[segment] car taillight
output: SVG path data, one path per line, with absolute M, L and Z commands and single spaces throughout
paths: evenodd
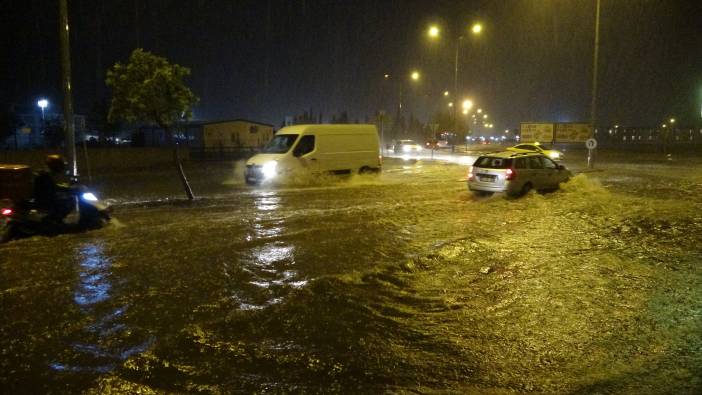
M 468 180 L 472 181 L 474 178 L 473 170 L 473 166 L 471 166 L 469 167 L 468 176 Z
M 506 175 L 505 179 L 508 180 L 513 180 L 516 175 L 516 173 L 513 169 L 509 168 L 507 168 L 506 171 Z
M 13 211 L 12 209 L 8 208 L 4 208 L 0 211 L 2 214 L 3 215 L 8 216 L 12 215 Z

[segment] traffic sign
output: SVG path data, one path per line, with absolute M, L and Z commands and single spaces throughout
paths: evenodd
M 593 139 L 595 138 L 591 138 L 587 140 L 586 140 L 585 144 L 587 149 L 591 150 L 596 148 L 597 146 L 597 140 Z

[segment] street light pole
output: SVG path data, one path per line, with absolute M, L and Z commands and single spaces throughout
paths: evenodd
M 596 128 L 597 114 L 596 107 L 597 103 L 598 65 L 599 41 L 600 11 L 600 0 L 596 0 L 595 34 L 594 43 L 593 69 L 592 84 L 591 109 L 591 124 L 594 132 Z
M 69 32 L 68 11 L 67 0 L 59 0 L 59 7 L 60 14 L 59 25 L 60 48 L 62 77 L 62 82 L 64 97 L 64 105 L 63 109 L 64 111 L 66 155 L 69 161 L 69 169 L 73 178 L 78 176 L 75 143 L 75 129 L 73 113 L 72 91 L 71 84 L 71 64 L 70 55 Z
M 458 100 L 458 63 L 461 40 L 464 37 L 460 35 L 456 42 L 454 65 L 454 102 Z M 457 110 L 457 106 L 454 105 L 453 108 L 454 133 L 458 136 L 458 123 Z

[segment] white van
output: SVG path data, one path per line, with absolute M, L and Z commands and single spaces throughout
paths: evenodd
M 367 124 L 311 124 L 290 126 L 280 129 L 269 143 L 263 148 L 262 152 L 249 159 L 246 164 L 245 179 L 247 183 L 254 184 L 300 173 L 319 173 L 348 174 L 359 172 L 379 171 L 381 167 L 380 147 L 376 126 Z

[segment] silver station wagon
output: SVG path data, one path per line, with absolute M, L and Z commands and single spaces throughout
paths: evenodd
M 512 196 L 521 196 L 533 189 L 540 192 L 559 189 L 559 184 L 566 181 L 571 177 L 571 173 L 562 165 L 558 164 L 551 159 L 539 153 L 500 152 L 479 157 L 471 167 L 468 176 L 468 189 L 478 195 L 485 196 L 497 192 L 503 192 Z

